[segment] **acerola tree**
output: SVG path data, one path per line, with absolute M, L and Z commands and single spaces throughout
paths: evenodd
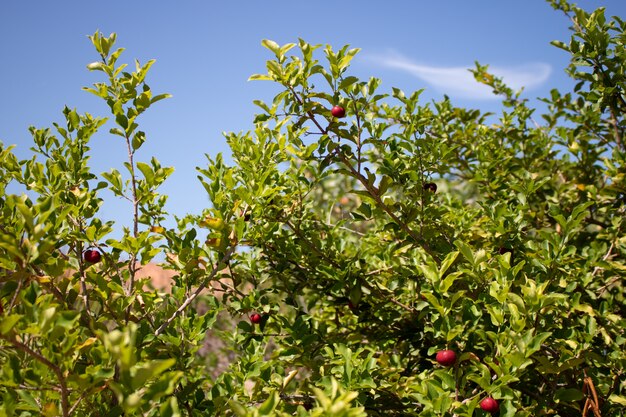
M 107 120 L 64 108 L 65 123 L 50 129 L 31 128 L 34 156 L 20 162 L 9 147 L 0 147 L 0 302 L 0 415 L 91 416 L 293 416 L 452 416 L 621 415 L 626 404 L 625 202 L 626 23 L 618 18 L 607 21 L 602 8 L 590 14 L 561 0 L 550 4 L 573 19 L 570 43 L 554 42 L 572 56 L 567 73 L 577 81 L 573 92 L 552 91 L 540 118 L 523 98 L 478 64 L 473 75 L 503 98 L 499 116 L 454 106 L 450 100 L 420 103 L 420 92 L 380 94 L 378 78 L 362 81 L 347 72 L 357 49 L 324 47 L 324 63 L 317 60 L 321 46 L 301 42 L 282 46 L 268 40 L 262 43 L 273 55 L 266 72 L 250 79 L 273 81 L 280 88 L 272 103 L 256 102 L 260 109 L 251 132 L 226 135 L 235 165 L 229 167 L 218 154 L 197 171 L 213 206 L 176 220 L 176 227 L 166 227 L 165 199 L 157 190 L 173 171 L 153 158 L 144 163 L 137 158 L 147 135 L 139 129 L 139 116 L 167 94 L 154 95 L 145 80 L 153 60 L 128 72 L 118 62 L 122 49 L 113 49 L 116 38 L 94 34 L 91 39 L 101 59 L 87 68 L 101 72 L 106 80 L 87 89 L 110 106 L 112 139 L 128 150 L 123 172 L 92 173 L 88 166 L 90 138 Z M 119 239 L 109 237 L 115 225 L 97 218 L 104 188 L 128 201 L 132 222 Z M 136 271 L 160 254 L 166 254 L 167 266 L 176 272 L 170 294 L 155 290 Z M 29 192 L 21 195 L 5 194 L 8 183 L 20 184 Z M 437 352 L 454 351 L 442 367 Z

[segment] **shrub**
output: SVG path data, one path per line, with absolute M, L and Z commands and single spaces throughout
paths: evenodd
M 450 100 L 420 103 L 420 91 L 379 93 L 379 79 L 360 80 L 347 72 L 357 49 L 322 47 L 304 42 L 284 45 L 262 41 L 274 57 L 267 62 L 267 72 L 250 78 L 274 82 L 280 88 L 272 103 L 256 102 L 260 109 L 251 132 L 225 135 L 235 164 L 229 167 L 218 154 L 197 171 L 213 206 L 165 225 L 164 197 L 157 189 L 173 171 L 153 158 L 143 163 L 136 158 L 147 136 L 139 127 L 139 116 L 167 94 L 153 94 L 145 79 L 153 60 L 128 72 L 117 62 L 122 50 L 113 48 L 117 38 L 96 33 L 90 38 L 101 60 L 87 66 L 106 78 L 87 90 L 108 103 L 113 128 L 109 131 L 129 150 L 123 169 L 96 175 L 88 167 L 89 140 L 107 120 L 64 108 L 65 122 L 50 129 L 32 128 L 34 157 L 19 162 L 9 147 L 0 147 L 0 249 L 2 321 L 0 325 L 1 415 L 131 415 L 348 416 L 377 415 L 464 416 L 485 415 L 478 404 L 487 396 L 496 399 L 501 416 L 568 415 L 619 416 L 626 404 L 625 291 L 625 115 L 624 43 L 626 24 L 618 18 L 607 21 L 601 8 L 590 14 L 561 0 L 550 3 L 573 19 L 572 39 L 554 44 L 572 55 L 567 72 L 577 83 L 572 92 L 552 91 L 540 119 L 526 101 L 478 63 L 473 74 L 503 99 L 499 116 L 454 106 Z M 97 218 L 104 188 L 128 202 L 134 220 L 118 239 L 110 237 L 115 225 Z M 139 268 L 165 252 L 167 266 L 176 272 L 170 295 L 157 290 L 136 276 Z M 445 348 L 457 352 L 455 366 L 439 366 L 434 355 Z M 199 356 L 207 332 L 221 340 L 218 348 Z M 21 184 L 29 192 L 18 196 L 4 193 L 9 183 Z M 227 355 L 228 369 L 216 374 L 210 367 Z M 330 110 L 337 105 L 346 110 L 345 118 L 334 118 Z

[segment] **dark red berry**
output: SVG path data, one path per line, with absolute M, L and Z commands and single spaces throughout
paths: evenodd
M 262 318 L 261 314 L 255 313 L 250 316 L 250 321 L 254 324 L 258 324 L 261 322 Z
M 422 186 L 425 191 L 429 191 L 433 193 L 436 193 L 437 189 L 437 185 L 435 183 L 431 182 L 430 183 L 426 183 Z
M 334 117 L 341 118 L 345 117 L 345 115 L 346 113 L 344 108 L 340 106 L 336 105 L 331 109 L 331 113 Z
M 442 350 L 436 353 L 436 360 L 440 365 L 448 367 L 449 366 L 453 366 L 456 361 L 456 355 L 455 351 L 451 350 Z
M 479 404 L 482 410 L 483 410 L 489 413 L 493 414 L 499 411 L 499 406 L 497 401 L 491 397 L 486 397 L 486 398 L 482 400 Z
M 84 261 L 88 263 L 96 263 L 100 262 L 101 258 L 101 253 L 97 250 L 93 249 L 89 249 L 84 252 L 83 257 Z
M 499 254 L 502 255 L 508 252 L 509 253 L 513 254 L 513 250 L 510 248 L 504 247 L 500 247 L 498 250 Z

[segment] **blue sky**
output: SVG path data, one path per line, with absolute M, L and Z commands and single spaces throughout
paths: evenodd
M 138 160 L 148 160 L 153 156 L 177 170 L 161 190 L 170 196 L 167 208 L 172 214 L 198 213 L 210 203 L 197 179 L 195 167 L 207 164 L 204 154 L 228 153 L 222 131 L 249 131 L 256 108 L 251 101 L 257 99 L 269 101 L 278 90 L 272 83 L 246 81 L 251 74 L 261 72 L 270 54 L 259 43 L 266 38 L 282 44 L 302 38 L 311 43 L 330 44 L 337 48 L 346 44 L 363 49 L 353 62 L 351 74 L 365 78 L 375 76 L 383 79 L 382 92 L 397 86 L 407 92 L 426 87 L 425 100 L 439 99 L 446 92 L 457 105 L 493 110 L 499 106 L 484 90 L 477 89 L 467 70 L 476 61 L 489 65 L 513 85 L 526 85 L 525 98 L 545 97 L 551 88 L 567 89 L 571 84 L 563 70 L 568 61 L 565 53 L 549 44 L 550 40 L 569 40 L 568 20 L 543 1 L 467 0 L 311 1 L 135 1 L 29 1 L 5 0 L 0 3 L 0 87 L 0 142 L 17 145 L 16 153 L 22 158 L 29 157 L 30 138 L 27 126 L 45 127 L 62 120 L 63 105 L 96 115 L 105 115 L 107 108 L 98 98 L 80 89 L 102 80 L 100 72 L 88 72 L 85 65 L 98 59 L 87 37 L 98 29 L 106 34 L 117 32 L 119 46 L 127 48 L 120 61 L 157 59 L 147 79 L 154 93 L 173 93 L 173 98 L 158 103 L 138 121 L 148 140 L 138 153 Z M 93 140 L 91 164 L 97 174 L 121 166 L 126 151 L 119 139 L 103 132 Z M 626 18 L 626 0 L 585 0 L 576 3 L 589 11 L 604 5 L 608 14 Z M 129 225 L 130 211 L 125 202 L 107 199 L 101 214 L 106 219 L 116 219 L 120 225 Z

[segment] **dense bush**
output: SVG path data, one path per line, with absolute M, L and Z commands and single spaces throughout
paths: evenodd
M 153 158 L 144 163 L 137 158 L 147 136 L 139 127 L 138 116 L 167 95 L 154 95 L 145 80 L 152 61 L 127 72 L 118 62 L 122 49 L 114 49 L 115 35 L 90 37 L 101 59 L 87 67 L 106 78 L 88 90 L 110 106 L 111 132 L 129 152 L 122 169 L 96 175 L 88 167 L 89 140 L 107 120 L 64 108 L 65 122 L 50 129 L 32 128 L 34 157 L 20 162 L 9 147 L 0 147 L 0 304 L 0 416 L 209 415 L 274 416 L 453 416 L 487 415 L 485 397 L 496 399 L 500 416 L 619 416 L 626 406 L 626 294 L 624 288 L 626 244 L 625 50 L 626 24 L 618 18 L 606 20 L 602 8 L 590 14 L 560 0 L 551 4 L 572 18 L 572 40 L 553 44 L 572 55 L 567 72 L 577 82 L 573 92 L 552 91 L 542 116 L 481 64 L 473 70 L 476 79 L 502 97 L 502 113 L 495 115 L 457 107 L 448 99 L 422 104 L 419 91 L 380 93 L 378 78 L 362 81 L 349 74 L 349 63 L 359 50 L 262 41 L 273 56 L 265 73 L 250 78 L 275 82 L 280 88 L 272 103 L 256 102 L 260 109 L 251 132 L 226 135 L 235 165 L 229 166 L 219 154 L 197 171 L 213 206 L 167 226 L 166 197 L 156 191 L 173 171 Z M 98 219 L 104 189 L 128 201 L 134 224 L 111 239 L 115 225 Z M 161 253 L 176 272 L 171 293 L 154 290 L 136 271 Z M 5 194 L 8 184 L 21 184 L 27 192 L 21 195 Z M 208 332 L 215 348 L 202 350 Z

